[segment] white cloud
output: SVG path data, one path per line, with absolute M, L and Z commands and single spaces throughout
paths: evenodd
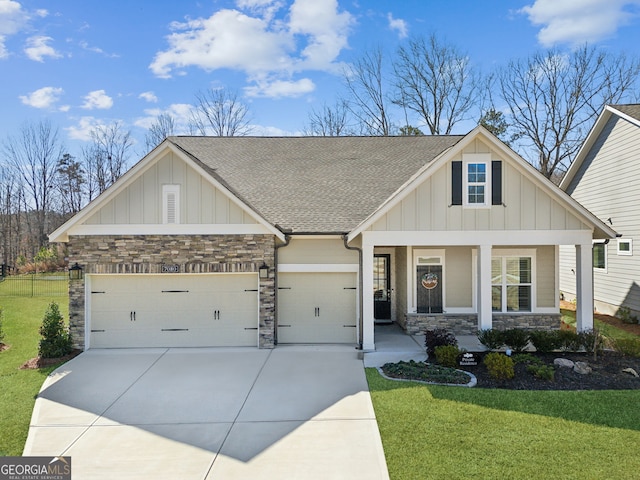
M 8 58 L 9 53 L 5 44 L 7 37 L 18 33 L 26 24 L 29 18 L 27 13 L 22 8 L 19 2 L 11 0 L 0 0 L 0 59 Z
M 312 80 L 306 78 L 296 81 L 277 80 L 271 81 L 260 81 L 255 85 L 245 87 L 245 93 L 250 97 L 267 97 L 271 98 L 292 97 L 298 97 L 311 92 L 315 90 L 315 85 Z
M 93 117 L 89 116 L 87 117 L 81 117 L 77 125 L 65 128 L 67 131 L 70 139 L 74 140 L 87 141 L 92 141 L 91 132 L 96 127 L 105 124 L 100 120 Z
M 348 36 L 354 19 L 347 11 L 339 11 L 337 0 L 293 0 L 287 13 L 283 0 L 236 0 L 236 9 L 221 9 L 208 18 L 201 18 L 181 23 L 175 22 L 170 26 L 174 32 L 167 37 L 168 49 L 157 52 L 149 67 L 155 75 L 165 78 L 183 74 L 186 67 L 196 67 L 208 71 L 225 68 L 244 72 L 252 86 L 248 87 L 253 94 L 265 95 L 269 92 L 282 97 L 286 90 L 312 91 L 310 80 L 291 80 L 292 75 L 309 69 L 324 71 L 339 71 L 338 57 L 341 51 L 348 46 Z M 265 85 L 264 78 L 274 79 Z
M 174 132 L 178 135 L 188 133 L 188 125 L 193 106 L 189 104 L 171 104 L 168 108 L 164 109 L 157 108 L 144 110 L 145 116 L 137 119 L 134 123 L 134 125 L 148 130 L 160 114 L 168 114 L 173 118 L 176 131 Z
M 43 109 L 49 109 L 56 103 L 64 92 L 62 88 L 52 87 L 44 87 L 34 91 L 28 95 L 19 97 L 23 104 L 36 108 Z
M 90 110 L 95 109 L 110 109 L 113 105 L 113 99 L 106 94 L 105 90 L 98 90 L 90 92 L 84 98 L 85 101 L 81 108 Z
M 24 50 L 28 57 L 32 60 L 40 62 L 44 62 L 44 57 L 58 58 L 62 57 L 56 50 L 47 43 L 53 40 L 53 38 L 46 36 L 35 36 L 27 39 L 26 44 L 27 45 Z
M 157 103 L 158 99 L 156 95 L 151 91 L 147 91 L 140 94 L 138 98 L 143 99 L 148 102 L 151 103 Z
M 392 14 L 393 13 L 388 13 L 387 17 L 390 29 L 397 32 L 400 39 L 408 37 L 408 28 L 407 24 L 404 20 L 400 19 L 395 19 Z
M 533 4 L 523 7 L 520 12 L 526 14 L 533 25 L 542 26 L 538 34 L 538 40 L 541 45 L 549 47 L 559 43 L 567 43 L 576 45 L 587 42 L 592 43 L 614 35 L 618 28 L 628 23 L 632 18 L 637 16 L 637 8 L 640 4 L 640 0 L 535 0 Z

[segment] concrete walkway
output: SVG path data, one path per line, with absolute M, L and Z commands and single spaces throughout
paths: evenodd
M 252 348 L 93 350 L 84 353 L 59 368 L 45 382 L 36 402 L 24 455 L 39 456 L 71 456 L 74 479 L 332 479 L 388 479 L 383 450 L 361 360 L 352 347 L 302 347 L 280 347 L 271 351 Z

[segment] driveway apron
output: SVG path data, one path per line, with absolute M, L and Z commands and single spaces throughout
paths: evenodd
M 293 479 L 388 479 L 386 464 L 362 363 L 352 348 L 337 346 L 291 346 L 268 351 L 250 348 L 89 350 L 63 365 L 47 378 L 36 401 L 24 454 L 31 456 L 71 456 L 73 479 Z

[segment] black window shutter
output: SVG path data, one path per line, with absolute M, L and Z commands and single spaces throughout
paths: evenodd
M 452 199 L 451 201 L 452 205 L 462 205 L 462 161 L 451 161 L 452 169 Z
M 492 205 L 502 205 L 502 161 L 492 161 L 492 201 Z

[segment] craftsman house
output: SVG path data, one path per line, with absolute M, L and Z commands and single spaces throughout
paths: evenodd
M 614 240 L 594 238 L 593 251 L 594 301 L 598 311 L 614 315 L 624 306 L 634 315 L 640 315 L 640 257 L 633 247 L 640 245 L 640 216 L 639 201 L 640 181 L 638 162 L 640 151 L 640 104 L 606 106 L 597 120 L 561 183 L 561 188 L 618 232 L 619 237 Z M 564 246 L 561 251 L 560 287 L 566 299 L 573 299 L 576 293 L 575 258 Z
M 461 335 L 492 327 L 559 328 L 559 245 L 569 245 L 573 249 L 578 281 L 578 328 L 592 327 L 592 242 L 614 238 L 615 232 L 543 176 L 485 129 L 479 127 L 464 136 L 374 137 L 169 137 L 89 205 L 49 236 L 52 242 L 67 242 L 69 261 L 81 275 L 70 283 L 70 323 L 75 344 L 83 348 L 198 346 L 256 346 L 269 349 L 278 344 L 345 343 L 367 350 L 375 349 L 375 320 L 393 320 L 410 333 L 441 325 Z

